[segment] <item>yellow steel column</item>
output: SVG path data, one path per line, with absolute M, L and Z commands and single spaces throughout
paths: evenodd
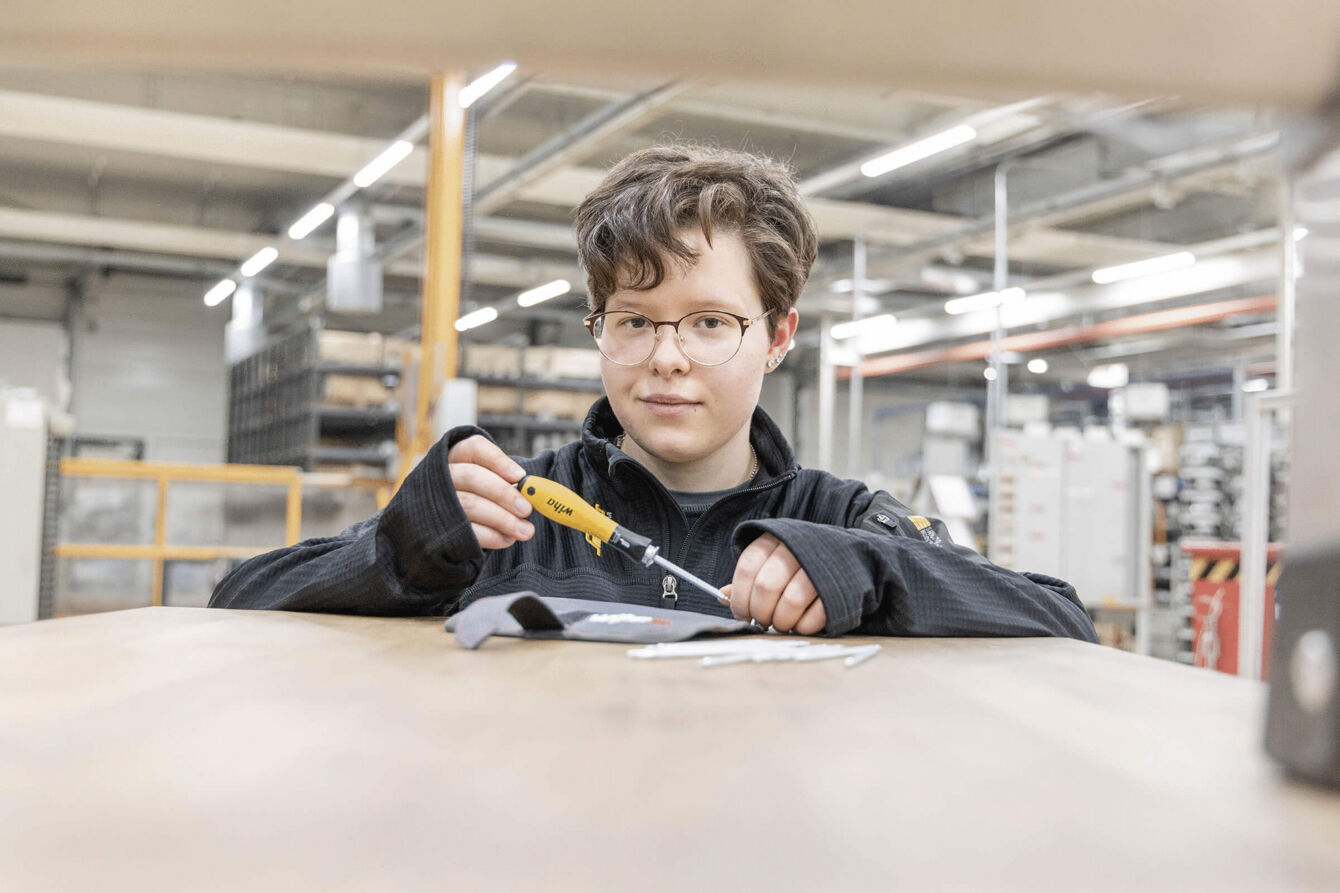
M 163 606 L 163 582 L 165 561 L 163 555 L 166 544 L 166 536 L 169 478 L 166 473 L 160 473 L 156 480 L 157 488 L 157 512 L 155 520 L 155 557 L 153 563 L 153 571 L 151 603 L 155 606 Z
M 422 333 L 414 433 L 409 460 L 414 461 L 433 445 L 431 417 L 444 381 L 455 376 L 457 361 L 457 340 L 454 325 L 459 313 L 463 222 L 463 186 L 466 112 L 459 104 L 459 92 L 466 82 L 462 73 L 439 74 L 432 77 L 430 101 L 429 160 L 424 248 L 426 260 L 422 309 Z M 409 463 L 402 461 L 402 476 Z
M 302 496 L 302 481 L 301 476 L 296 469 L 290 469 L 292 477 L 288 484 L 286 503 L 286 545 L 293 545 L 301 540 Z

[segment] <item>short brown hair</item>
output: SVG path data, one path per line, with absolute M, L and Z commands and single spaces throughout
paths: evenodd
M 599 186 L 580 203 L 576 215 L 578 255 L 588 278 L 588 303 L 593 311 L 603 310 L 609 296 L 621 287 L 642 291 L 657 287 L 665 277 L 667 258 L 691 264 L 697 255 L 677 234 L 686 227 L 698 225 L 710 245 L 714 231 L 738 233 L 747 249 L 764 309 L 771 311 L 768 328 L 772 331 L 779 317 L 795 305 L 817 256 L 817 238 L 813 221 L 799 193 L 793 171 L 772 159 L 750 153 L 685 145 L 645 148 L 616 163 Z

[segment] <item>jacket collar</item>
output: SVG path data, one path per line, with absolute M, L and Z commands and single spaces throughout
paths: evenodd
M 602 396 L 593 405 L 585 421 L 582 434 L 583 450 L 592 467 L 607 474 L 612 481 L 616 479 L 622 468 L 637 464 L 613 443 L 623 431 L 623 427 L 615 415 L 607 397 Z M 788 443 L 773 421 L 761 408 L 756 406 L 751 421 L 750 441 L 758 457 L 761 470 L 770 478 L 799 470 L 799 465 Z

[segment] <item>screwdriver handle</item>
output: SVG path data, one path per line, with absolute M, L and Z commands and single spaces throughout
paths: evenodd
M 619 525 L 592 506 L 570 489 L 549 479 L 529 474 L 516 484 L 521 494 L 540 514 L 562 525 L 572 528 L 625 551 L 645 565 L 650 565 L 654 560 L 657 550 L 650 540 Z
M 533 475 L 522 477 L 516 486 L 526 500 L 541 514 L 553 521 L 597 538 L 602 542 L 608 542 L 618 525 L 614 520 L 607 517 L 568 488 L 551 480 Z

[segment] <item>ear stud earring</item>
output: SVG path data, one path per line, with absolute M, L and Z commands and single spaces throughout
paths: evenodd
M 769 360 L 767 364 L 769 369 L 774 369 L 781 363 L 781 359 L 777 357 L 774 357 Z

